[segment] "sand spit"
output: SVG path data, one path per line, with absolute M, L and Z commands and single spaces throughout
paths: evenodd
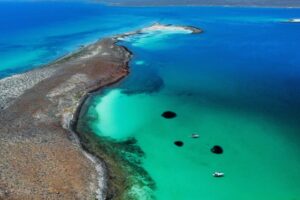
M 175 32 L 173 33 L 179 32 L 183 32 L 195 34 L 201 33 L 204 31 L 200 29 L 192 26 L 183 26 L 168 24 L 167 25 L 158 23 L 154 23 L 153 25 L 140 29 L 135 31 L 129 32 L 122 34 L 116 35 L 114 38 L 117 40 L 123 40 L 127 38 L 128 37 L 133 36 L 139 34 L 145 34 L 151 32 Z
M 115 45 L 119 38 L 123 38 L 135 34 L 140 34 L 141 30 L 133 32 L 115 36 L 111 38 L 107 38 L 85 47 L 50 64 L 23 74 L 17 75 L 0 80 L 0 147 L 0 199 L 18 199 L 22 200 L 31 199 L 81 199 L 116 199 L 111 196 L 106 196 L 108 189 L 112 195 L 113 188 L 107 188 L 107 176 L 112 177 L 113 169 L 107 170 L 105 162 L 102 157 L 96 157 L 90 154 L 88 147 L 81 139 L 80 133 L 74 134 L 77 119 L 82 105 L 90 93 L 120 80 L 128 74 L 128 63 L 132 54 L 124 47 Z M 194 31 L 202 31 L 189 26 Z
M 168 24 L 170 25 L 165 25 L 158 23 L 156 23 L 151 26 L 141 29 L 140 32 L 142 33 L 155 31 L 159 31 L 164 32 L 164 31 L 169 32 L 179 32 L 196 33 L 201 33 L 202 31 L 203 30 L 190 26 L 182 26 L 174 25 Z
M 295 23 L 300 23 L 300 18 L 296 18 L 288 20 L 288 22 Z

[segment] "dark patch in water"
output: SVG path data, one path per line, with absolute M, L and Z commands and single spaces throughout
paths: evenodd
M 148 68 L 141 68 L 143 69 L 135 68 L 134 71 L 121 85 L 122 93 L 129 95 L 135 94 L 146 93 L 150 93 L 159 92 L 164 85 L 164 81 L 163 80 L 157 72 L 150 67 Z
M 175 141 L 174 144 L 179 147 L 181 147 L 185 144 L 181 141 Z
M 222 154 L 223 152 L 223 150 L 221 146 L 217 145 L 215 145 L 212 149 L 211 147 L 211 152 L 217 154 Z
M 176 117 L 178 115 L 174 112 L 170 111 L 166 111 L 162 114 L 162 118 L 163 117 L 167 119 L 171 119 Z

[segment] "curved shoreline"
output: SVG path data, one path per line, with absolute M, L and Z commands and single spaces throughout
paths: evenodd
M 106 87 L 112 86 L 122 80 L 125 76 L 123 76 L 116 80 L 103 86 L 98 87 L 100 88 L 95 88 L 90 91 L 81 99 L 79 104 L 74 114 L 69 127 L 70 130 L 78 140 L 78 144 L 80 144 L 83 151 L 86 155 L 86 157 L 90 159 L 95 165 L 98 175 L 98 188 L 96 192 L 97 194 L 97 199 L 102 200 L 107 199 L 107 190 L 108 190 L 106 182 L 108 181 L 108 171 L 105 160 L 104 160 L 100 157 L 95 156 L 89 149 L 85 147 L 80 138 L 81 137 L 81 133 L 76 130 L 79 116 L 82 109 L 83 105 L 92 93 L 96 92 Z M 128 63 L 125 65 L 128 66 Z
M 0 199 L 45 199 L 93 199 L 102 195 L 99 189 L 103 176 L 101 163 L 83 150 L 76 135 L 70 129 L 70 123 L 80 101 L 88 92 L 116 81 L 128 74 L 127 61 L 131 55 L 123 48 L 115 45 L 115 39 L 107 38 L 85 47 L 74 53 L 41 68 L 0 80 L 0 86 L 6 90 L 1 90 L 0 131 L 0 154 L 1 158 L 0 163 L 0 188 Z
M 121 163 L 109 158 L 103 159 L 102 156 L 105 152 L 103 154 L 103 149 L 106 144 L 97 146 L 93 148 L 93 145 L 89 146 L 92 142 L 98 143 L 96 142 L 102 139 L 99 137 L 88 128 L 90 127 L 85 127 L 81 130 L 81 126 L 78 130 L 78 123 L 80 116 L 81 112 L 85 112 L 89 109 L 89 105 L 86 101 L 89 101 L 92 97 L 97 95 L 96 93 L 101 92 L 103 88 L 106 88 L 119 82 L 120 81 L 112 82 L 112 83 L 89 92 L 81 102 L 80 107 L 79 105 L 72 121 L 72 129 L 81 139 L 81 143 L 84 149 L 92 155 L 93 155 L 103 163 L 104 169 L 106 173 L 105 179 L 106 183 L 105 191 L 101 191 L 107 199 L 127 199 L 128 197 L 126 191 L 130 185 L 126 185 L 120 186 L 120 182 L 124 185 L 125 180 L 113 180 L 116 178 L 110 178 L 111 174 L 113 174 L 113 176 L 122 176 L 123 172 L 125 174 L 124 179 L 129 178 L 129 174 L 121 169 L 110 171 L 112 166 L 107 166 L 110 159 L 109 163 L 113 162 L 114 166 L 121 165 Z M 154 31 L 175 31 L 173 32 L 182 31 L 186 31 L 191 34 L 196 34 L 201 33 L 204 31 L 192 26 L 177 26 L 169 24 L 167 25 L 163 25 L 155 22 L 152 26 L 140 29 L 139 30 L 122 34 L 119 34 L 113 37 L 117 43 L 119 41 L 132 36 Z M 131 51 L 127 47 L 121 46 L 126 51 L 133 55 Z M 119 174 L 115 175 L 116 171 L 120 171 L 118 170 L 123 171 Z M 129 65 L 130 58 L 127 62 L 127 65 Z M 89 134 L 89 139 L 85 138 Z M 135 142 L 130 140 L 125 142 Z M 141 149 L 137 151 L 142 151 Z
M 0 171 L 4 173 L 0 177 L 0 198 L 11 199 L 22 199 L 27 198 L 40 199 L 44 197 L 51 199 L 72 199 L 76 198 L 83 199 L 97 198 L 102 199 L 118 199 L 118 192 L 106 185 L 110 175 L 108 171 L 113 170 L 106 167 L 107 160 L 103 160 L 101 156 L 91 155 L 92 151 L 87 147 L 81 137 L 82 135 L 76 131 L 77 122 L 82 106 L 91 93 L 118 82 L 129 74 L 128 65 L 133 54 L 125 47 L 115 44 L 122 38 L 142 33 L 143 29 L 132 32 L 118 35 L 109 38 L 105 38 L 92 44 L 82 48 L 49 64 L 34 70 L 0 80 L 0 95 L 0 119 L 1 123 L 0 130 L 0 156 Z M 192 33 L 202 31 L 193 27 L 182 27 Z M 158 26 L 176 29 L 183 29 L 179 26 L 164 25 Z M 13 184 L 18 181 L 18 185 Z

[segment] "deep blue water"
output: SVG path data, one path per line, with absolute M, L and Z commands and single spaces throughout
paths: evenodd
M 297 17 L 299 16 L 299 10 L 295 9 L 270 9 L 224 8 L 220 7 L 202 8 L 193 7 L 151 8 L 109 7 L 97 4 L 78 2 L 0 2 L 0 58 L 2 61 L 0 68 L 0 77 L 3 77 L 30 69 L 46 63 L 75 49 L 81 45 L 89 43 L 99 38 L 113 34 L 135 29 L 155 22 L 180 23 L 199 25 L 205 29 L 209 27 L 208 32 L 214 33 L 214 35 L 207 35 L 204 37 L 214 37 L 220 35 L 237 34 L 235 43 L 240 39 L 245 44 L 245 39 L 253 39 L 254 35 L 249 33 L 241 37 L 237 30 L 232 29 L 235 28 L 242 31 L 244 24 L 252 21 L 253 25 L 260 24 L 260 28 L 274 26 L 280 27 L 279 21 Z M 284 30 L 278 30 L 270 36 L 274 41 L 278 37 L 283 41 L 291 41 L 284 34 L 289 30 L 297 29 L 298 26 L 294 24 L 284 26 Z M 255 30 L 263 33 L 262 37 L 257 38 L 262 40 L 269 35 L 264 28 L 263 30 Z M 228 30 L 218 31 L 221 26 L 225 28 L 231 24 L 237 24 Z M 296 47 L 298 38 L 292 38 L 295 40 L 291 43 L 291 50 Z M 289 51 L 287 56 L 295 58 L 296 51 L 292 53 Z M 297 35 L 297 31 L 294 32 L 290 31 L 292 37 Z M 272 46 L 280 45 L 277 40 Z M 288 62 L 293 62 L 294 59 L 289 59 Z
M 142 15 L 138 16 L 121 8 L 109 8 L 99 4 L 95 4 L 80 2 L 0 2 L 0 57 L 1 61 L 0 68 L 0 78 L 28 70 L 46 63 L 77 49 L 80 45 L 84 45 L 93 42 L 102 37 L 130 30 L 144 25 L 144 23 L 149 24 L 149 21 L 154 19 Z

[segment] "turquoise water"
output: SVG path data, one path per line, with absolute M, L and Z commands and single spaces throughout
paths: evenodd
M 118 142 L 135 138 L 143 153 L 137 152 L 133 155 L 128 141 L 128 150 L 120 149 L 120 154 L 142 167 L 155 182 L 155 186 L 148 182 L 149 178 L 137 171 L 132 171 L 132 179 L 136 178 L 135 184 L 127 190 L 134 199 L 180 200 L 193 199 L 213 200 L 252 199 L 280 200 L 284 199 L 295 200 L 300 199 L 300 153 L 299 119 L 300 103 L 300 57 L 299 53 L 300 39 L 300 24 L 283 22 L 291 18 L 300 18 L 300 9 L 227 8 L 223 7 L 155 7 L 151 8 L 111 7 L 96 4 L 82 3 L 65 3 L 42 2 L 38 3 L 12 2 L 0 2 L 0 50 L 1 54 L 0 77 L 4 77 L 36 67 L 101 37 L 132 30 L 149 25 L 155 22 L 179 24 L 196 26 L 204 30 L 203 34 L 195 35 L 187 33 L 167 33 L 158 32 L 132 37 L 120 42 L 135 54 L 130 64 L 130 75 L 117 85 L 99 93 L 90 99 L 89 111 L 80 120 L 104 140 L 108 140 L 112 147 Z M 165 119 L 160 115 L 167 110 L 177 112 L 177 118 Z M 209 150 L 215 145 L 220 145 L 224 150 L 223 154 L 214 154 Z M 225 172 L 224 178 L 216 178 L 211 175 L 216 171 Z M 173 144 L 178 140 L 185 142 L 181 148 Z M 191 138 L 191 133 L 197 133 L 200 137 L 196 139 Z
M 42 1 L 38 2 L 14 1 L 2 1 L 0 4 L 0 57 L 1 61 L 0 68 L 0 78 L 5 77 L 32 69 L 40 66 L 69 53 L 77 49 L 82 45 L 86 45 L 101 38 L 139 28 L 147 24 L 153 23 L 154 18 L 141 15 L 137 16 L 120 8 L 111 8 L 98 4 L 82 2 L 60 2 Z M 119 19 L 124 17 L 124 21 Z
M 133 51 L 134 57 L 131 63 L 131 74 L 117 86 L 108 89 L 99 96 L 92 98 L 89 111 L 83 119 L 103 139 L 112 138 L 111 145 L 134 137 L 145 154 L 141 159 L 141 165 L 155 182 L 155 187 L 149 188 L 147 183 L 134 185 L 129 191 L 136 199 L 182 200 L 191 199 L 223 200 L 242 199 L 295 199 L 300 199 L 300 176 L 298 172 L 300 164 L 299 132 L 300 74 L 300 57 L 298 52 L 300 28 L 299 24 L 290 24 L 281 22 L 291 10 L 278 9 L 214 8 L 184 8 L 178 12 L 178 8 L 172 8 L 168 19 L 173 23 L 197 26 L 204 29 L 204 34 L 194 35 L 186 33 L 166 33 L 158 32 L 132 37 L 119 43 Z M 160 115 L 167 110 L 177 112 L 177 117 L 173 119 L 165 119 Z M 215 145 L 220 145 L 224 150 L 224 154 L 214 154 L 209 150 Z M 224 178 L 216 178 L 211 175 L 216 171 L 225 172 Z M 174 146 L 174 141 L 184 141 L 183 147 Z M 191 133 L 197 133 L 200 137 L 196 139 L 191 138 Z M 300 15 L 300 10 L 293 10 L 296 13 Z M 128 152 L 123 152 L 125 158 Z

